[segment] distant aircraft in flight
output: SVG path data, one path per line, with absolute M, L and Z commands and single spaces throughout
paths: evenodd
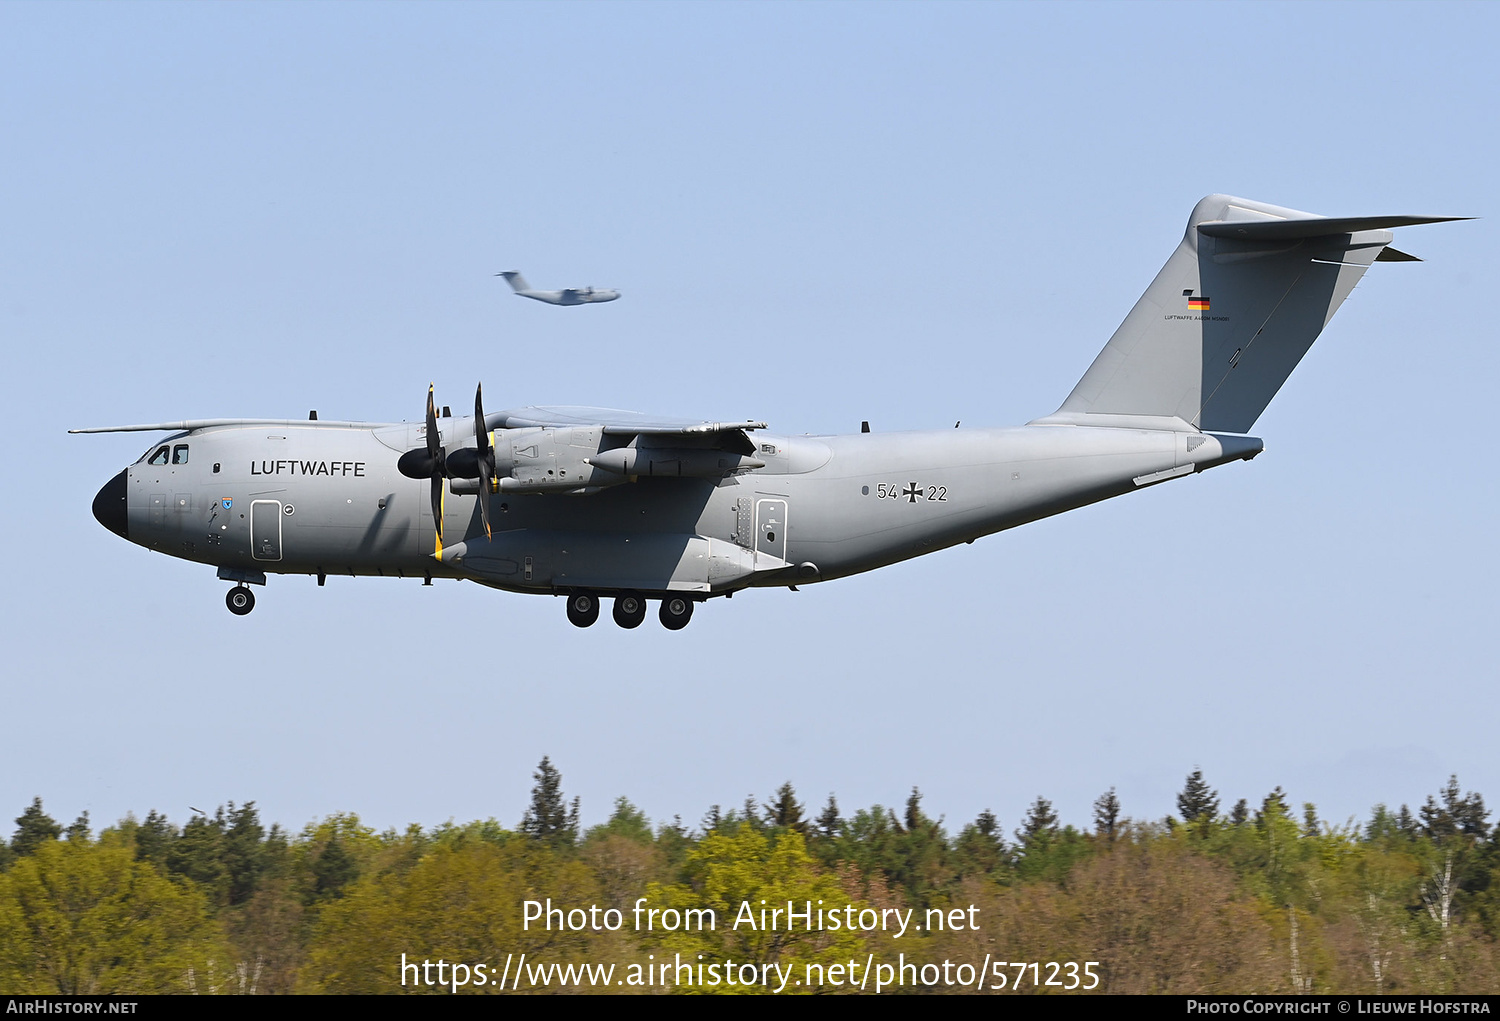
M 504 277 L 517 295 L 557 305 L 574 305 L 612 301 L 620 297 L 619 291 L 613 289 L 577 288 L 549 291 L 532 289 L 519 272 L 509 271 L 497 274 Z

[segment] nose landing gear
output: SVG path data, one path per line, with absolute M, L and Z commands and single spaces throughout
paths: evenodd
M 229 590 L 226 596 L 226 605 L 233 614 L 240 616 L 248 614 L 253 610 L 255 603 L 255 598 L 251 590 L 242 584 Z

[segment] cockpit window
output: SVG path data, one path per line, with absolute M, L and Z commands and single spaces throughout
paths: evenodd
M 148 463 L 151 465 L 168 465 L 170 446 L 163 445 L 156 450 L 151 456 Z
M 188 457 L 189 449 L 187 444 L 180 444 L 173 447 L 172 458 L 173 465 L 180 465 L 188 463 Z

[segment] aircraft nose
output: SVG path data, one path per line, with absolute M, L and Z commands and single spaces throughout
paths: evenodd
M 127 469 L 121 471 L 101 488 L 94 500 L 92 506 L 93 514 L 100 524 L 123 538 L 128 539 L 127 498 Z

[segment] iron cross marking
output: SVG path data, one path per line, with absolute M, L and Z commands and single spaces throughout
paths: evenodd
M 908 498 L 909 503 L 916 503 L 920 497 L 924 495 L 925 490 L 919 488 L 916 481 L 912 481 L 906 489 L 902 491 L 902 495 Z

